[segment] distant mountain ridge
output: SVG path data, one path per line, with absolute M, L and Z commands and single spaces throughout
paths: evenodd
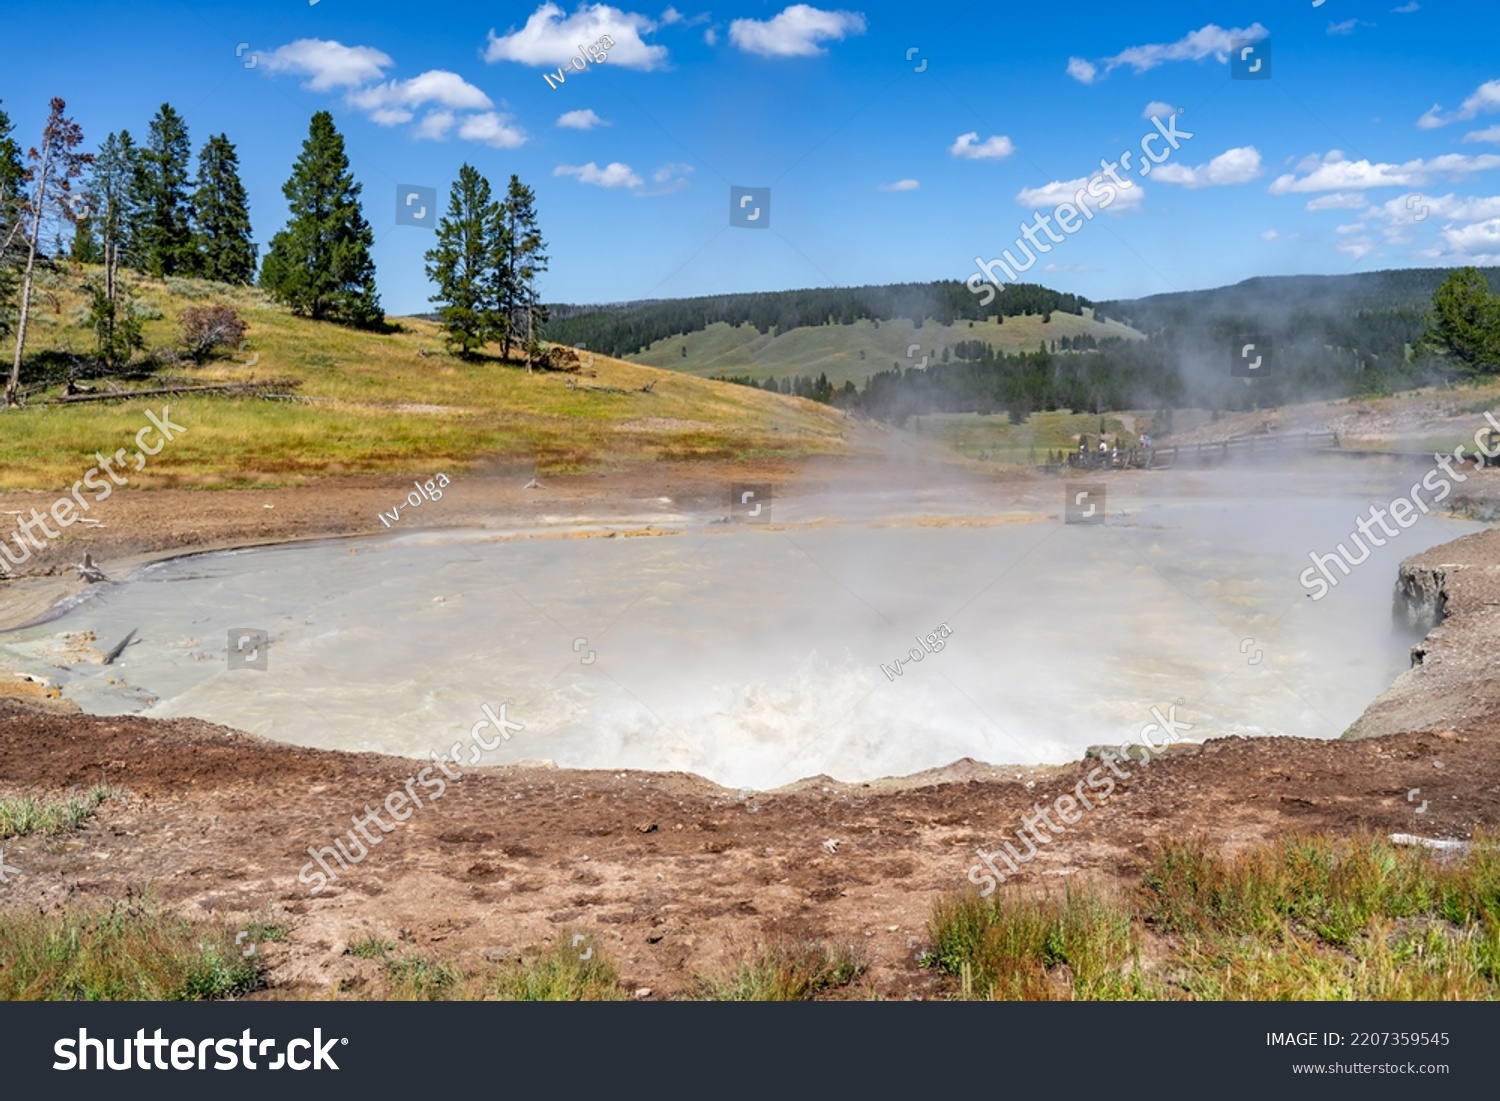
M 604 306 L 548 305 L 547 339 L 566 344 L 582 344 L 592 350 L 618 356 L 632 355 L 665 338 L 699 331 L 718 322 L 753 325 L 762 335 L 774 330 L 779 334 L 798 327 L 902 319 L 950 324 L 958 320 L 983 320 L 1002 313 L 1006 316 L 1060 312 L 1081 316 L 1091 302 L 1086 298 L 1033 284 L 1012 285 L 987 308 L 962 283 L 955 281 L 745 293 Z
M 1152 328 L 1147 318 L 1175 316 L 1187 309 L 1209 314 L 1258 314 L 1291 308 L 1307 313 L 1326 314 L 1333 309 L 1346 314 L 1361 310 L 1414 310 L 1426 314 L 1434 291 L 1455 268 L 1412 268 L 1332 275 L 1255 276 L 1235 284 L 1211 289 L 1163 293 L 1134 299 L 1099 302 L 1098 311 L 1141 328 L 1140 321 Z M 1500 289 L 1500 266 L 1479 269 L 1496 289 Z
M 1331 275 L 1257 276 L 1226 286 L 1095 302 L 1085 297 L 1035 284 L 1010 285 L 987 308 L 958 280 L 835 288 L 813 288 L 596 304 L 549 304 L 548 337 L 559 343 L 584 343 L 591 349 L 617 355 L 631 355 L 659 340 L 702 330 L 714 323 L 752 324 L 762 333 L 805 325 L 848 324 L 855 320 L 931 320 L 942 324 L 993 317 L 1062 312 L 1081 316 L 1084 308 L 1093 307 L 1097 315 L 1123 321 L 1137 329 L 1152 328 L 1151 319 L 1179 318 L 1184 310 L 1243 317 L 1291 308 L 1317 314 L 1363 310 L 1411 310 L 1426 313 L 1433 292 L 1454 268 L 1409 268 Z M 1479 269 L 1500 290 L 1500 266 Z

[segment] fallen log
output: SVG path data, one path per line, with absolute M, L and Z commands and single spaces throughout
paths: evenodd
M 571 379 L 564 379 L 567 389 L 620 394 L 645 393 L 651 394 L 658 380 L 654 380 L 642 387 L 631 389 L 626 389 L 609 386 L 582 385 L 576 383 Z
M 250 382 L 161 387 L 149 389 L 69 394 L 50 399 L 46 404 L 60 404 L 93 401 L 126 400 L 141 397 L 206 393 L 282 395 L 301 386 L 301 379 L 280 379 L 261 382 Z

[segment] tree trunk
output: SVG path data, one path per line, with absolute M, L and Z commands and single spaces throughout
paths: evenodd
M 44 144 L 45 151 L 40 168 L 40 174 L 32 216 L 31 232 L 28 236 L 28 252 L 21 295 L 13 361 L 5 395 L 5 406 L 17 407 L 20 370 L 29 318 L 30 302 L 34 279 L 35 261 L 45 206 L 48 182 L 52 165 L 50 147 Z

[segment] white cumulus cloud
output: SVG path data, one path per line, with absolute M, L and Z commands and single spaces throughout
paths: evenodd
M 919 189 L 920 185 L 917 179 L 906 178 L 887 185 L 880 185 L 879 190 L 884 191 L 911 191 Z
M 412 137 L 417 139 L 438 140 L 444 140 L 455 123 L 457 117 L 450 111 L 430 111 L 412 131 Z
M 581 183 L 607 188 L 637 188 L 643 185 L 643 180 L 628 165 L 618 162 L 613 162 L 601 170 L 593 161 L 581 166 L 560 165 L 554 169 L 554 176 L 576 176 Z
M 765 57 L 804 57 L 821 55 L 827 52 L 818 43 L 828 40 L 841 40 L 847 36 L 864 34 L 866 27 L 865 17 L 860 13 L 845 11 L 825 11 L 806 4 L 793 4 L 770 20 L 736 19 L 729 26 L 729 40 L 743 51 Z
M 1097 67 L 1085 59 L 1077 57 L 1070 57 L 1066 68 L 1067 74 L 1082 83 L 1087 85 L 1093 83 L 1097 77 Z
M 1046 212 L 1063 203 L 1074 204 L 1079 191 L 1085 191 L 1084 201 L 1097 210 L 1100 202 L 1099 196 L 1088 196 L 1087 190 L 1091 177 L 1083 177 L 1069 181 L 1054 181 L 1037 188 L 1024 188 L 1016 195 L 1016 201 L 1023 206 Z M 1144 188 L 1135 184 L 1123 189 L 1110 182 L 1108 186 L 1115 191 L 1116 197 L 1104 213 L 1116 213 L 1138 206 L 1144 197 Z
M 408 131 L 414 140 L 445 140 L 456 128 L 460 137 L 503 148 L 514 148 L 527 140 L 524 132 L 490 109 L 494 104 L 484 92 L 454 72 L 434 69 L 410 78 L 385 80 L 386 70 L 396 64 L 388 54 L 369 46 L 347 46 L 333 40 L 300 39 L 260 56 L 264 73 L 290 74 L 307 78 L 305 88 L 318 91 L 344 90 L 344 101 L 381 127 L 407 124 L 421 114 L 422 118 Z
M 393 59 L 378 49 L 362 46 L 346 46 L 334 40 L 300 39 L 265 54 L 257 54 L 264 72 L 273 74 L 286 73 L 310 78 L 305 86 L 312 90 L 323 91 L 343 87 L 353 87 L 384 78 L 384 69 L 394 64 Z
M 570 16 L 554 3 L 543 3 L 530 17 L 522 29 L 503 36 L 489 30 L 485 59 L 490 62 L 509 61 L 538 67 L 561 66 L 607 34 L 615 44 L 608 48 L 606 64 L 648 71 L 664 68 L 669 53 L 665 46 L 648 45 L 641 37 L 657 29 L 655 22 L 644 15 L 625 12 L 605 4 L 586 5 Z
M 1436 104 L 1418 120 L 1418 126 L 1423 129 L 1432 129 L 1447 125 L 1455 121 L 1472 119 L 1483 113 L 1492 113 L 1500 110 L 1500 78 L 1483 83 L 1470 96 L 1465 99 L 1458 111 L 1446 118 L 1442 117 L 1440 105 Z
M 1377 187 L 1397 186 L 1401 187 L 1420 186 L 1435 178 L 1455 178 L 1500 167 L 1500 155 L 1486 154 L 1475 156 L 1448 154 L 1429 159 L 1416 159 L 1400 164 L 1371 162 L 1367 160 L 1349 161 L 1337 150 L 1327 153 L 1319 165 L 1300 177 L 1290 173 L 1279 176 L 1267 189 L 1273 194 L 1326 191 L 1353 191 Z
M 1177 109 L 1170 104 L 1163 101 L 1152 101 L 1143 109 L 1142 119 L 1163 118 L 1176 113 Z
M 525 143 L 527 137 L 523 129 L 513 124 L 509 116 L 493 112 L 486 112 L 466 117 L 459 126 L 459 137 L 498 148 L 515 148 Z
M 454 73 L 441 70 L 432 70 L 403 81 L 392 81 L 351 91 L 345 96 L 350 105 L 368 112 L 373 120 L 384 126 L 409 121 L 414 115 L 414 109 L 430 104 L 452 109 L 488 109 L 493 103 L 486 94 Z
M 1181 185 L 1189 189 L 1245 183 L 1261 174 L 1261 154 L 1254 146 L 1232 148 L 1195 169 L 1175 163 L 1159 165 L 1151 171 L 1152 178 L 1161 182 Z
M 607 126 L 611 124 L 600 117 L 591 109 L 581 109 L 566 112 L 557 118 L 556 125 L 563 128 L 569 128 L 587 131 L 599 126 Z
M 1311 212 L 1339 209 L 1358 209 L 1366 206 L 1369 202 L 1361 192 L 1333 192 L 1310 200 L 1305 205 L 1305 209 Z
M 1225 29 L 1211 23 L 1187 34 L 1175 42 L 1130 47 L 1102 61 L 1104 76 L 1118 67 L 1129 65 L 1138 75 L 1172 61 L 1201 61 L 1211 56 L 1222 63 L 1227 61 L 1235 39 L 1252 40 L 1266 38 L 1270 33 L 1258 22 L 1248 27 Z M 1098 67 L 1082 59 L 1072 58 L 1068 66 L 1068 74 L 1086 85 L 1097 80 Z
M 1014 145 L 1008 137 L 1003 135 L 994 135 L 981 143 L 977 132 L 971 132 L 958 136 L 948 151 L 954 156 L 966 159 L 1002 159 L 1010 155 L 1014 150 Z

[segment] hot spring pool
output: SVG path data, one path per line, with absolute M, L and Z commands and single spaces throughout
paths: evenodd
M 1482 526 L 1430 516 L 1378 551 L 1319 602 L 1297 582 L 1310 550 L 1329 551 L 1380 492 L 1331 496 L 1286 491 L 1232 499 L 1112 497 L 1105 525 L 1064 525 L 1055 512 L 811 521 L 816 508 L 784 506 L 772 527 L 686 521 L 674 532 L 643 537 L 505 537 L 479 532 L 418 533 L 207 555 L 157 564 L 118 584 L 97 586 L 57 620 L 0 636 L 7 665 L 54 678 L 89 713 L 194 716 L 289 743 L 424 757 L 464 741 L 486 702 L 525 727 L 481 759 L 488 765 L 545 757 L 563 767 L 685 770 L 733 787 L 765 789 L 821 773 L 849 782 L 910 773 L 968 757 L 995 763 L 1061 763 L 1093 743 L 1135 739 L 1156 707 L 1191 725 L 1190 740 L 1229 734 L 1337 737 L 1408 663 L 1409 638 L 1392 633 L 1390 593 L 1399 559 Z M 93 630 L 103 651 L 136 628 L 138 639 L 114 665 L 67 664 L 61 635 Z M 255 628 L 269 634 L 266 669 L 228 668 L 228 631 Z M 918 638 L 951 632 L 928 649 Z

